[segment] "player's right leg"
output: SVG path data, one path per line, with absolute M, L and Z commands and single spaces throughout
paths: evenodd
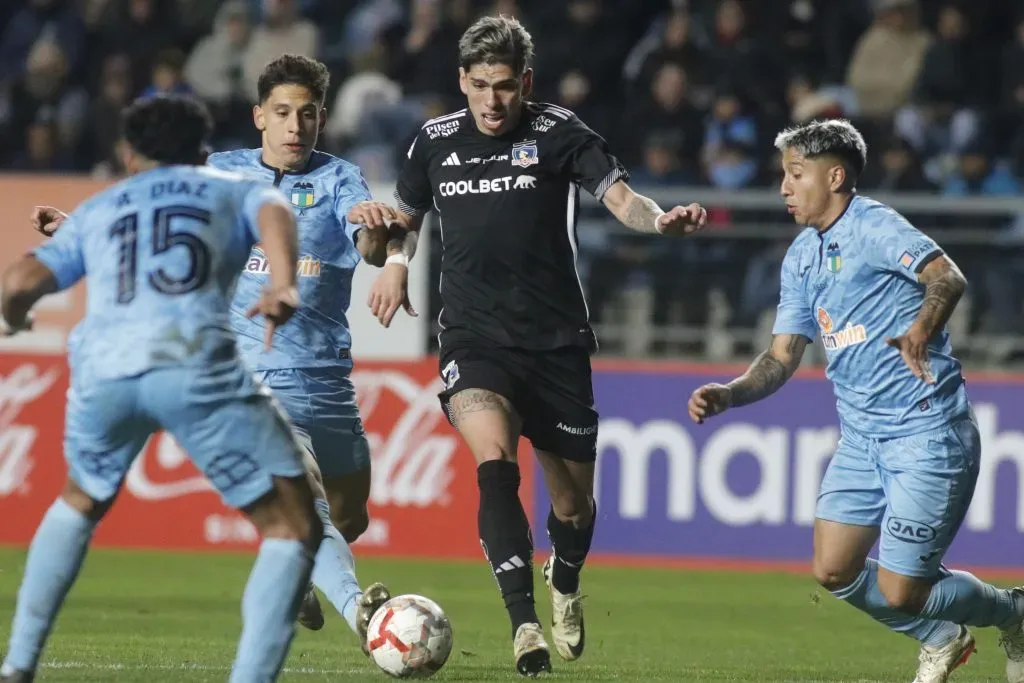
M 68 480 L 61 494 L 45 514 L 29 548 L 23 581 L 19 590 L 9 645 L 0 673 L 0 682 L 26 683 L 32 680 L 44 646 L 63 601 L 74 582 L 83 563 L 93 531 L 113 502 L 129 466 L 155 427 L 136 411 L 136 381 L 129 379 L 82 386 L 74 382 L 68 394 L 65 433 L 65 451 L 69 472 Z
M 324 539 L 318 552 L 310 584 L 307 588 L 298 614 L 299 624 L 316 631 L 324 625 L 324 614 L 313 585 L 320 589 L 359 637 L 365 652 L 365 627 L 369 620 L 365 613 L 371 612 L 388 598 L 387 591 L 376 583 L 364 594 L 355 575 L 355 560 L 347 539 L 333 523 L 333 514 L 319 460 L 328 449 L 345 449 L 346 443 L 354 438 L 350 427 L 348 434 L 321 434 L 327 429 L 321 423 L 330 416 L 338 392 L 324 373 L 291 369 L 257 373 L 256 378 L 272 391 L 275 398 L 291 421 L 296 435 L 304 451 L 304 462 L 315 497 L 315 506 L 323 525 Z M 368 446 L 362 437 L 362 457 L 368 467 Z
M 242 363 L 227 361 L 192 370 L 156 371 L 146 374 L 140 396 L 147 413 L 169 431 L 219 492 L 227 505 L 245 511 L 261 533 L 262 541 L 242 598 L 243 627 L 230 679 L 231 683 L 266 683 L 276 680 L 295 634 L 295 620 L 322 537 L 322 524 L 313 504 L 313 494 L 291 426 L 266 389 L 255 382 Z
M 518 672 L 528 677 L 551 670 L 550 654 L 534 604 L 533 545 L 529 522 L 519 497 L 520 473 L 516 457 L 521 425 L 521 420 L 509 397 L 515 397 L 516 372 L 492 350 L 460 347 L 441 352 L 441 366 L 447 388 L 439 396 L 450 420 L 476 459 L 479 493 L 478 525 L 481 544 L 499 586 L 512 626 L 514 655 Z
M 814 531 L 813 573 L 816 580 L 837 598 L 864 612 L 893 631 L 912 637 L 923 644 L 916 683 L 944 683 L 949 674 L 974 651 L 974 637 L 954 623 L 923 618 L 898 611 L 889 604 L 879 586 L 879 563 L 867 555 L 880 534 L 880 526 L 886 510 L 886 501 L 872 443 L 856 434 L 845 430 L 842 440 L 823 478 L 819 494 Z

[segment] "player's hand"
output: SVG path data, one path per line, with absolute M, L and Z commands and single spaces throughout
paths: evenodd
M 247 311 L 246 316 L 250 319 L 258 315 L 263 315 L 266 320 L 265 347 L 267 351 L 271 350 L 274 333 L 278 327 L 286 323 L 299 307 L 300 301 L 298 290 L 294 287 L 283 288 L 266 290 L 259 300 Z
M 692 393 L 688 403 L 688 413 L 692 420 L 699 424 L 703 424 L 706 419 L 722 413 L 730 407 L 732 399 L 731 390 L 725 385 L 713 383 L 701 386 Z
M 23 321 L 18 324 L 10 323 L 0 315 L 0 336 L 6 337 L 10 337 L 20 332 L 32 330 L 34 321 L 31 315 L 27 315 Z
M 385 203 L 373 201 L 365 201 L 357 204 L 350 210 L 347 217 L 350 222 L 362 225 L 371 230 L 386 228 L 389 223 L 398 219 L 396 211 Z
M 691 234 L 704 228 L 707 223 L 707 211 L 697 203 L 692 203 L 685 207 L 678 205 L 662 215 L 657 219 L 656 228 L 660 234 L 684 236 Z
M 385 328 L 389 327 L 393 317 L 401 306 L 411 318 L 419 315 L 412 306 L 408 294 L 408 266 L 396 263 L 385 265 L 371 287 L 367 303 L 373 314 Z
M 36 206 L 31 213 L 30 218 L 30 222 L 34 230 L 48 237 L 53 235 L 58 229 L 61 224 L 68 216 L 54 207 L 46 206 Z
M 936 381 L 932 373 L 928 352 L 928 337 L 915 326 L 911 326 L 906 334 L 885 340 L 886 344 L 898 350 L 902 357 L 903 361 L 913 374 L 927 384 L 935 384 Z

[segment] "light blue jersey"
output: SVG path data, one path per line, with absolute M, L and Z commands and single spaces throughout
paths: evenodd
M 54 237 L 34 251 L 34 256 L 54 274 L 61 290 L 88 276 L 87 310 L 69 348 L 72 379 L 66 412 L 65 447 L 70 477 L 92 498 L 102 502 L 115 496 L 133 460 L 154 431 L 170 431 L 231 507 L 245 507 L 272 490 L 274 477 L 296 477 L 304 473 L 299 447 L 283 414 L 238 356 L 229 310 L 239 274 L 260 234 L 257 217 L 263 205 L 287 203 L 281 193 L 266 184 L 208 167 L 175 166 L 158 168 L 127 179 L 80 205 L 64 222 Z
M 246 319 L 245 312 L 258 299 L 270 276 L 266 259 L 258 244 L 253 250 L 241 276 L 232 307 L 232 324 L 238 336 L 240 352 L 261 382 L 270 388 L 288 415 L 300 442 L 313 454 L 324 477 L 344 476 L 370 467 L 370 455 L 351 379 L 351 338 L 346 313 L 350 303 L 352 276 L 362 257 L 355 245 L 359 226 L 349 222 L 346 215 L 356 203 L 371 200 L 371 194 L 357 166 L 327 154 L 315 151 L 303 173 L 285 173 L 263 164 L 261 149 L 211 154 L 208 163 L 219 168 L 238 171 L 266 183 L 279 186 L 289 198 L 297 218 L 299 241 L 298 283 L 303 305 L 286 326 L 278 329 L 271 352 L 264 349 L 263 321 Z
M 283 173 L 262 163 L 261 149 L 251 149 L 212 154 L 207 162 L 214 167 L 240 172 L 279 187 L 290 200 L 296 214 L 299 236 L 299 256 L 298 284 L 303 305 L 289 323 L 277 332 L 272 352 L 263 349 L 263 320 L 248 320 L 243 313 L 259 297 L 269 278 L 267 259 L 258 245 L 252 250 L 239 282 L 232 309 L 234 313 L 232 323 L 239 338 L 239 347 L 248 364 L 257 371 L 351 366 L 351 338 L 346 313 L 350 303 L 352 274 L 362 258 L 355 245 L 358 226 L 347 221 L 347 214 L 354 205 L 371 199 L 371 194 L 357 166 L 328 154 L 315 151 L 305 172 Z
M 843 426 L 881 439 L 917 434 L 946 424 L 968 412 L 968 401 L 959 361 L 953 357 L 948 332 L 944 329 L 929 342 L 929 357 L 936 385 L 929 385 L 914 376 L 904 363 L 898 350 L 886 345 L 885 339 L 905 334 L 919 314 L 925 289 L 917 280 L 917 274 L 943 250 L 891 208 L 863 196 L 854 196 L 844 214 L 824 233 L 811 227 L 800 233 L 790 247 L 782 265 L 781 296 L 773 334 L 799 334 L 813 340 L 819 332 L 827 355 L 826 375 L 834 385 L 839 416 Z
M 54 237 L 33 252 L 36 258 L 54 273 L 62 290 L 89 274 L 86 315 L 74 333 L 73 356 L 76 376 L 92 381 L 135 376 L 158 367 L 185 364 L 199 366 L 235 351 L 228 307 L 251 246 L 258 241 L 257 211 L 266 203 L 283 203 L 284 198 L 273 188 L 237 175 L 203 167 L 163 167 L 132 176 L 85 202 L 72 212 Z

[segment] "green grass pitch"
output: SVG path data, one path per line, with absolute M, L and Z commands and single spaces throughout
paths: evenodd
M 915 674 L 917 649 L 913 640 L 890 633 L 858 612 L 819 592 L 810 578 L 785 574 L 676 571 L 591 566 L 584 572 L 588 647 L 580 662 L 564 663 L 553 653 L 555 672 L 551 680 L 598 681 L 831 681 L 910 682 Z M 245 555 L 189 554 L 93 550 L 58 622 L 37 678 L 38 682 L 197 682 L 226 680 L 240 624 L 240 596 L 253 558 Z M 361 581 L 384 580 L 396 593 L 417 592 L 436 599 L 450 616 L 455 634 L 455 650 L 437 681 L 487 681 L 520 680 L 512 669 L 510 629 L 493 579 L 483 562 L 429 562 L 366 558 L 357 561 Z M 299 629 L 281 680 L 291 682 L 390 681 L 363 657 L 351 632 L 336 612 L 329 610 L 325 629 L 314 633 Z M 1004 657 L 994 629 L 978 630 L 979 652 L 950 679 L 955 682 L 1003 681 Z M 24 550 L 0 549 L 0 649 L 5 648 L 24 559 Z M 542 620 L 548 621 L 549 607 L 537 567 L 538 602 Z

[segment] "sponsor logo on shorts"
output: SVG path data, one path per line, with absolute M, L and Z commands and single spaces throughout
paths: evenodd
M 899 540 L 911 543 L 926 543 L 934 540 L 937 534 L 935 529 L 929 525 L 911 520 L 897 517 L 891 517 L 886 524 L 887 531 L 893 536 Z
M 598 425 L 580 426 L 573 426 L 567 425 L 563 422 L 559 421 L 556 426 L 557 429 L 574 436 L 588 436 L 596 434 L 598 431 Z

